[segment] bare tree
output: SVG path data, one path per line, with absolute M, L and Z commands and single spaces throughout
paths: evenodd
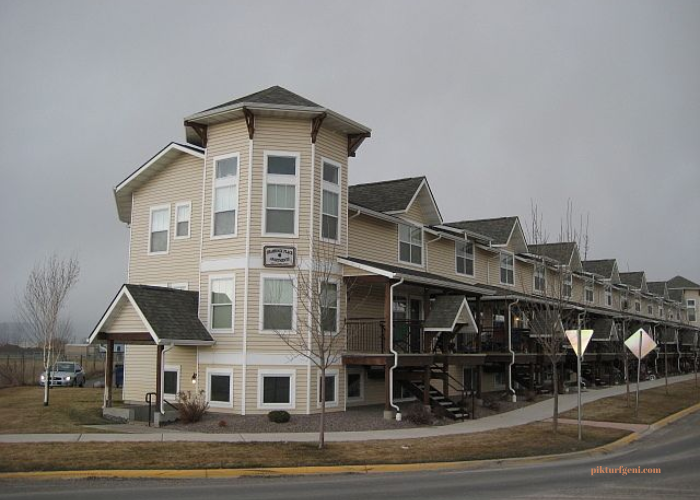
M 337 270 L 337 259 L 333 245 L 322 243 L 314 247 L 313 258 L 307 263 L 308 269 L 297 268 L 294 274 L 293 287 L 297 297 L 296 319 L 293 330 L 275 330 L 279 338 L 293 351 L 295 356 L 300 356 L 310 361 L 320 374 L 319 395 L 320 412 L 318 449 L 325 447 L 326 379 L 328 369 L 339 364 L 345 348 L 345 322 L 340 320 L 340 303 L 342 279 Z
M 65 344 L 70 336 L 71 329 L 69 320 L 61 316 L 70 290 L 77 282 L 80 270 L 78 261 L 74 256 L 64 261 L 53 255 L 46 260 L 35 265 L 28 278 L 24 291 L 17 299 L 17 313 L 20 320 L 24 325 L 27 336 L 43 349 L 43 364 L 46 375 L 44 394 L 44 406 L 48 406 L 49 402 L 50 370 Z

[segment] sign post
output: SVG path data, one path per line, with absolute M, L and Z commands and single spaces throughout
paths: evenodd
M 587 329 L 583 331 L 580 327 L 580 320 L 578 330 L 567 330 L 565 333 L 577 357 L 577 375 L 578 397 L 578 439 L 582 441 L 582 412 L 581 389 L 581 373 L 582 357 L 593 335 L 593 330 Z
M 635 405 L 635 415 L 638 415 L 639 405 L 639 396 L 641 372 L 641 360 L 653 350 L 657 345 L 644 329 L 640 328 L 625 341 L 625 346 L 634 354 L 638 361 L 636 394 Z

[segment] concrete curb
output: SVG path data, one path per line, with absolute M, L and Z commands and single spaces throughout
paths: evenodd
M 641 432 L 634 432 L 611 443 L 590 449 L 561 454 L 526 457 L 449 462 L 440 462 L 393 464 L 286 467 L 228 469 L 198 469 L 176 470 L 164 469 L 142 470 L 94 470 L 0 473 L 0 480 L 34 480 L 108 478 L 139 479 L 207 479 L 249 477 L 343 474 L 360 474 L 446 470 L 478 470 L 496 466 L 529 465 L 579 457 L 591 457 L 612 453 L 682 418 L 700 410 L 700 402 L 668 416 L 650 425 L 648 430 Z

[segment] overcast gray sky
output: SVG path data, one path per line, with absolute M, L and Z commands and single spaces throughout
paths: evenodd
M 426 174 L 446 220 L 518 215 L 528 220 L 531 200 L 537 201 L 553 234 L 570 197 L 577 212 L 590 212 L 591 258 L 618 258 L 622 270 L 645 270 L 652 281 L 680 274 L 700 281 L 700 231 L 700 1 L 525 1 L 500 2 L 263 1 L 60 1 L 0 0 L 0 228 L 0 321 L 12 320 L 15 296 L 35 262 L 53 252 L 79 255 L 83 272 L 70 304 L 77 337 L 86 337 L 126 277 L 128 230 L 117 219 L 112 188 L 171 140 L 184 140 L 183 116 L 273 85 L 280 85 L 373 128 L 373 134 L 349 165 L 352 184 Z

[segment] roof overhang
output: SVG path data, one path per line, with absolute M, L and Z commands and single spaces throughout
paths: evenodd
M 436 303 L 432 305 L 431 311 L 426 319 L 425 324 L 424 331 L 429 332 L 454 332 L 458 324 L 467 325 L 467 332 L 478 333 L 478 328 L 468 303 L 466 297 L 462 297 L 462 301 L 456 308 L 452 308 L 448 315 L 443 318 L 444 324 L 427 325 L 431 322 L 431 317 L 434 313 L 438 313 L 438 309 L 441 307 L 440 300 L 447 301 L 453 297 L 447 296 L 436 297 Z
M 118 214 L 120 221 L 129 224 L 131 220 L 132 198 L 132 193 L 143 185 L 161 171 L 168 165 L 184 154 L 192 156 L 203 160 L 205 156 L 205 150 L 197 146 L 190 144 L 185 145 L 171 142 L 119 184 L 115 187 L 114 192 Z

